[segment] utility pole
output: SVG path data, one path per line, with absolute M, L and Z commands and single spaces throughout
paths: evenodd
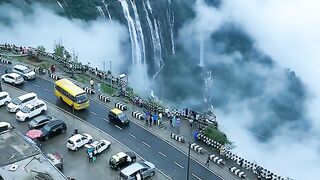
M 192 143 L 188 142 L 188 157 L 187 170 L 187 180 L 189 180 L 189 176 L 190 162 L 190 154 L 191 144 Z
M 72 105 L 72 113 L 73 121 L 73 125 L 74 129 L 76 129 L 74 123 L 74 102 Z
M 112 77 L 111 64 L 111 60 L 110 62 L 110 73 L 111 77 L 110 75 L 111 79 L 110 77 L 110 82 L 111 92 L 112 90 Z

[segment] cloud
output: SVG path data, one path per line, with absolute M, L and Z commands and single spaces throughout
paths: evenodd
M 249 160 L 254 161 L 268 169 L 282 176 L 287 176 L 297 179 L 312 179 L 320 175 L 318 171 L 319 151 L 320 144 L 318 140 L 320 127 L 318 108 L 320 104 L 320 88 L 318 67 L 320 67 L 319 55 L 320 49 L 318 45 L 320 38 L 320 13 L 316 8 L 320 3 L 316 1 L 289 0 L 279 1 L 272 0 L 268 1 L 248 0 L 243 1 L 231 0 L 224 0 L 219 9 L 206 5 L 200 0 L 195 7 L 196 17 L 184 25 L 179 32 L 179 42 L 195 64 L 200 62 L 202 57 L 206 67 L 213 70 L 213 84 L 210 89 L 219 123 L 224 130 L 236 144 L 235 152 Z M 284 70 L 288 67 L 295 72 Z M 201 51 L 201 43 L 203 43 L 203 55 Z M 204 34 L 203 39 L 199 38 Z
M 129 58 L 124 52 L 127 46 L 129 45 L 126 27 L 115 21 L 113 23 L 101 19 L 101 20 L 87 22 L 77 19 L 67 19 L 56 14 L 51 10 L 39 5 L 31 5 L 32 13 L 26 13 L 19 9 L 7 4 L 0 4 L 0 18 L 7 20 L 0 22 L 0 32 L 1 36 L 0 43 L 10 43 L 25 46 L 31 46 L 36 47 L 39 45 L 43 45 L 48 51 L 53 52 L 53 45 L 55 41 L 62 41 L 63 44 L 69 52 L 75 51 L 79 56 L 79 61 L 87 64 L 89 61 L 93 67 L 98 67 L 103 70 L 102 61 L 107 61 L 107 71 L 109 68 L 109 62 L 112 61 L 112 71 L 117 74 L 120 73 L 121 67 Z

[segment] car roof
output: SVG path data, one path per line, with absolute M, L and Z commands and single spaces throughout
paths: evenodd
M 18 77 L 22 76 L 16 73 L 9 73 L 6 75 L 8 75 L 15 78 Z
M 44 119 L 51 119 L 51 116 L 45 115 L 41 115 L 36 117 L 33 119 L 33 121 L 38 122 Z
M 1 91 L 3 92 L 0 92 L 0 96 L 9 95 L 9 93 L 5 91 Z
M 121 171 L 122 174 L 128 175 L 128 176 L 137 171 L 144 168 L 145 167 L 141 164 L 143 163 L 137 162 L 135 163 L 134 163 L 130 165 L 122 170 Z
M 115 108 L 110 111 L 112 112 L 117 115 L 118 115 L 124 111 L 119 110 L 121 109 Z
M 23 70 L 28 69 L 28 67 L 24 65 L 19 64 L 12 67 L 15 68 Z
M 41 100 L 37 100 L 39 101 L 36 101 L 36 103 L 27 104 L 26 107 L 31 108 L 37 105 L 41 104 L 45 104 L 45 102 Z
M 60 124 L 66 124 L 61 120 L 57 119 L 55 120 L 49 121 L 47 125 L 45 126 L 49 126 L 52 127 L 54 125 L 58 124 L 62 123 Z
M 69 138 L 69 140 L 74 141 L 79 140 L 77 139 L 81 139 L 81 137 L 85 136 L 82 134 L 75 134 L 75 135 Z
M 28 98 L 32 96 L 37 96 L 37 94 L 33 92 L 30 93 L 28 93 L 20 96 L 17 98 L 21 100 L 22 99 Z
M 128 155 L 127 154 L 123 152 L 121 152 L 117 153 L 117 154 L 112 156 L 112 158 L 113 158 L 117 161 L 119 161 L 119 159 L 124 157 Z

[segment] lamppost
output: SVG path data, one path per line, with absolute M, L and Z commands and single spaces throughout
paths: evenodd
M 111 92 L 112 90 L 112 79 L 111 66 L 111 60 L 110 62 L 110 75 L 111 79 L 110 77 L 110 82 Z
M 191 143 L 192 142 L 188 141 L 188 157 L 187 170 L 187 180 L 189 180 L 189 176 L 190 164 L 190 155 Z

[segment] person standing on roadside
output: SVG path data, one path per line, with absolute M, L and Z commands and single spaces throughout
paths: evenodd
M 193 125 L 193 120 L 190 116 L 189 119 L 189 123 L 191 130 Z
M 90 81 L 90 85 L 93 90 L 94 88 L 94 82 L 92 78 Z
M 210 158 L 209 154 L 205 165 L 209 166 Z
M 153 126 L 152 125 L 153 116 L 152 113 L 150 113 L 149 124 L 149 126 Z
M 158 120 L 158 124 L 159 126 L 162 122 L 162 113 L 160 111 Z
M 97 84 L 97 89 L 98 93 L 100 93 L 101 85 L 99 81 Z

